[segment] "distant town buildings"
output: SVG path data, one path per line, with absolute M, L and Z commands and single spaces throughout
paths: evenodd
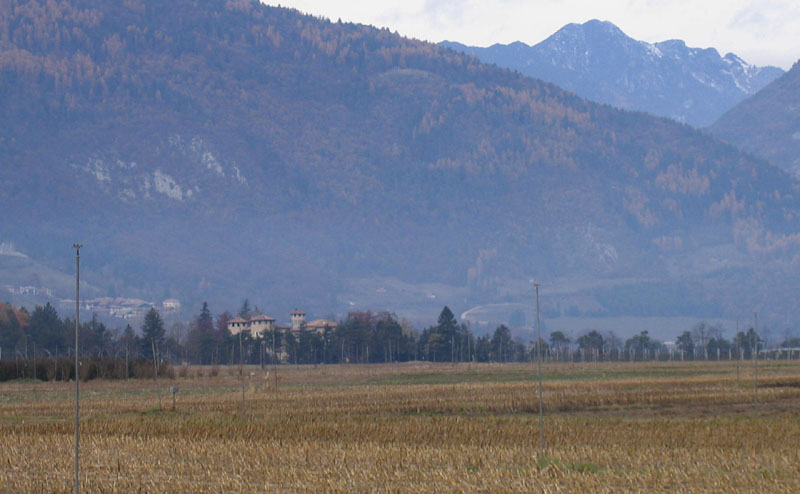
M 82 307 L 84 310 L 98 313 L 106 313 L 112 316 L 124 319 L 134 319 L 143 318 L 147 311 L 154 305 L 149 302 L 139 299 L 102 297 L 98 298 L 82 301 Z
M 23 295 L 43 296 L 52 297 L 52 290 L 46 287 L 24 286 L 20 286 L 17 292 L 18 294 Z
M 142 319 L 149 310 L 154 307 L 159 308 L 156 304 L 141 299 L 117 297 L 101 297 L 93 299 L 81 301 L 81 309 L 90 312 L 94 312 L 100 314 L 105 314 L 122 319 L 129 320 L 135 320 Z M 181 307 L 181 303 L 176 299 L 167 299 L 162 302 L 160 308 L 161 312 L 166 314 L 178 312 Z M 64 299 L 59 301 L 60 308 L 69 309 L 74 308 L 75 300 Z
M 319 319 L 306 323 L 305 318 L 307 313 L 298 309 L 294 309 L 290 314 L 290 325 L 285 325 L 277 324 L 275 318 L 262 314 L 255 315 L 249 318 L 238 317 L 231 319 L 228 323 L 228 329 L 231 334 L 236 335 L 243 331 L 249 332 L 252 337 L 263 337 L 264 333 L 277 329 L 282 330 L 286 330 L 299 331 L 303 329 L 315 331 L 322 333 L 327 329 L 332 329 L 336 328 L 338 324 L 333 321 L 325 319 Z
M 17 295 L 40 296 L 46 296 L 52 298 L 53 296 L 52 291 L 50 288 L 43 286 L 24 286 L 4 285 L 0 285 L 2 291 Z

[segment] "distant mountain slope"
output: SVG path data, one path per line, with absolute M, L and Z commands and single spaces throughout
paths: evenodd
M 723 115 L 710 129 L 712 133 L 758 156 L 762 157 L 800 177 L 800 61 L 784 75 L 770 84 L 752 97 L 744 101 Z
M 471 47 L 451 42 L 441 43 L 446 46 L 474 55 L 483 61 L 516 70 L 524 74 L 552 82 L 585 98 L 619 107 L 668 117 L 699 127 L 710 125 L 723 113 L 782 74 L 782 70 L 775 67 L 755 67 L 730 52 L 722 58 L 714 48 L 703 49 L 687 47 L 683 41 L 673 40 L 652 44 L 630 38 L 612 23 L 593 20 L 582 24 L 569 24 L 545 40 L 533 46 L 518 42 L 507 45 L 497 44 L 487 48 Z
M 234 307 L 246 297 L 267 313 L 284 313 L 292 306 L 319 313 L 388 308 L 404 314 L 435 313 L 446 302 L 459 311 L 485 302 L 530 302 L 530 278 L 543 280 L 553 289 L 546 303 L 548 314 L 747 314 L 755 304 L 767 304 L 775 317 L 792 317 L 800 241 L 800 188 L 787 174 L 685 125 L 591 103 L 552 85 L 478 62 L 476 58 L 365 26 L 335 23 L 253 1 L 152 0 L 44 2 L 15 0 L 0 5 L 0 241 L 10 241 L 32 258 L 70 274 L 73 260 L 72 242 L 81 241 L 88 282 L 117 295 L 152 300 L 175 297 L 191 308 L 208 298 L 217 310 Z

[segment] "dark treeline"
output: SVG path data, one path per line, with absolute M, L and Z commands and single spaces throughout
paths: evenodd
M 268 330 L 255 338 L 247 330 L 233 336 L 227 328 L 233 314 L 224 311 L 215 318 L 205 302 L 200 312 L 187 326 L 178 322 L 168 329 L 157 310 L 151 308 L 138 331 L 129 325 L 122 329 L 110 329 L 95 317 L 81 324 L 79 329 L 80 357 L 102 361 L 152 362 L 155 355 L 158 362 L 212 365 L 255 364 L 270 365 L 282 363 L 300 364 L 371 363 L 398 362 L 421 360 L 439 362 L 487 361 L 508 362 L 530 360 L 532 352 L 525 344 L 512 338 L 509 328 L 502 325 L 490 336 L 475 337 L 465 324 L 459 324 L 450 308 L 444 307 L 436 324 L 419 331 L 389 312 L 352 312 L 334 327 L 326 327 L 323 331 L 280 329 Z M 30 312 L 0 303 L 0 360 L 6 360 L 4 378 L 33 377 L 33 360 L 49 359 L 56 362 L 74 355 L 74 320 L 59 317 L 54 307 L 48 303 Z M 39 378 L 71 378 L 73 370 L 66 359 L 61 370 L 53 363 L 39 372 Z M 108 369 L 93 373 L 99 376 L 120 377 L 126 374 Z M 143 365 L 137 375 L 152 377 L 152 366 Z M 248 317 L 252 315 L 246 302 L 238 315 Z
M 277 363 L 308 364 L 363 363 L 401 362 L 418 360 L 446 362 L 481 361 L 523 361 L 530 358 L 530 353 L 523 343 L 513 340 L 509 329 L 505 326 L 498 327 L 493 336 L 474 337 L 465 324 L 459 324 L 449 307 L 444 307 L 435 325 L 426 328 L 420 333 L 406 321 L 401 321 L 391 312 L 352 312 L 334 327 L 327 327 L 320 331 L 306 329 L 302 326 L 299 330 L 281 329 L 266 330 L 260 337 L 253 337 L 246 330 L 234 336 L 227 331 L 227 322 L 231 316 L 227 312 L 218 317 L 215 326 L 205 303 L 203 310 L 192 322 L 186 340 L 186 349 L 189 362 L 204 364 L 234 364 L 239 363 L 271 365 Z M 247 318 L 246 309 L 238 314 Z
M 74 353 L 74 341 L 75 321 L 69 318 L 61 319 L 52 304 L 38 305 L 29 313 L 24 307 L 18 309 L 6 303 L 0 303 L 0 381 L 21 378 L 30 378 L 44 380 L 70 380 L 75 378 Z M 79 325 L 79 355 L 81 359 L 81 380 L 88 380 L 98 378 L 153 378 L 157 368 L 160 376 L 169 376 L 173 372 L 167 360 L 152 360 L 153 351 L 146 351 L 144 337 L 138 336 L 130 324 L 123 330 L 111 330 L 95 316 Z M 154 314 L 160 318 L 154 309 L 148 316 Z M 146 332 L 148 319 L 142 329 Z
M 247 330 L 235 335 L 229 332 L 227 323 L 234 317 L 226 311 L 214 318 L 206 302 L 200 312 L 187 324 L 175 323 L 168 330 L 157 309 L 150 309 L 138 331 L 129 324 L 124 328 L 110 329 L 95 316 L 79 325 L 80 357 L 89 363 L 82 365 L 82 378 L 153 377 L 157 365 L 160 375 L 172 373 L 169 364 L 231 365 L 243 363 L 251 365 L 365 363 L 402 362 L 416 360 L 436 362 L 522 362 L 534 360 L 539 349 L 545 359 L 563 361 L 641 360 L 717 360 L 752 357 L 754 348 L 764 351 L 765 343 L 752 328 L 738 332 L 733 340 L 723 338 L 721 328 L 702 322 L 678 336 L 674 345 L 668 347 L 644 331 L 624 341 L 609 332 L 588 331 L 573 341 L 561 331 L 552 331 L 547 341 L 525 343 L 513 337 L 508 326 L 499 325 L 491 335 L 475 336 L 466 324 L 459 324 L 450 308 L 443 307 L 436 324 L 419 331 L 389 312 L 352 312 L 335 326 L 317 330 L 272 329 L 254 337 Z M 0 302 L 0 380 L 19 378 L 73 379 L 74 373 L 74 320 L 60 318 L 52 304 L 37 305 L 32 312 Z M 800 348 L 800 340 L 788 337 L 776 351 Z M 238 315 L 246 317 L 253 315 L 246 301 Z
M 69 381 L 75 379 L 75 367 L 73 358 L 36 355 L 26 359 L 18 356 L 12 359 L 0 359 L 0 382 L 15 379 L 32 379 L 46 381 Z M 156 369 L 153 361 L 142 358 L 131 360 L 107 358 L 81 358 L 81 380 L 86 381 L 97 379 L 154 378 Z M 158 373 L 160 377 L 175 377 L 174 369 L 166 362 L 158 362 Z

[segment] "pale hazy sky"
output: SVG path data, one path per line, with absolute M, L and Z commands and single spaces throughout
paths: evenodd
M 800 58 L 800 0 L 500 0 L 492 1 L 470 0 L 376 0 L 371 2 L 354 0 L 280 0 L 281 5 L 295 8 L 305 13 L 324 16 L 334 21 L 339 19 L 388 28 L 405 36 L 436 42 L 450 40 L 478 46 L 512 42 L 518 40 L 533 45 L 544 39 L 564 25 L 571 22 L 581 23 L 594 18 L 613 22 L 631 37 L 650 42 L 682 38 L 690 47 L 714 47 L 723 55 L 731 51 L 754 65 L 775 65 L 787 69 Z

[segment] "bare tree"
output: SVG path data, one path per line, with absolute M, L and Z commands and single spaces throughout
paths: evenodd
M 707 346 L 708 342 L 712 337 L 713 330 L 711 325 L 702 320 L 692 328 L 692 337 L 698 344 L 700 348 L 702 348 L 704 359 L 708 359 L 707 350 Z

